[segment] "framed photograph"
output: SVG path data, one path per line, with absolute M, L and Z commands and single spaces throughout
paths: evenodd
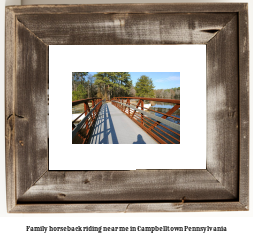
M 50 91 L 49 120 L 49 170 L 120 170 L 153 169 L 206 169 L 206 45 L 49 45 L 49 87 Z M 197 117 L 190 117 L 195 100 L 198 101 Z M 95 52 L 101 52 L 107 57 L 98 57 Z M 72 118 L 72 131 L 66 125 L 70 124 Z M 135 156 L 131 156 L 121 151 L 128 151 Z M 188 159 L 188 154 L 194 154 L 194 158 Z M 195 149 L 196 141 L 198 141 L 199 149 Z M 104 101 L 97 99 L 88 98 L 101 97 Z M 66 138 L 59 144 L 59 138 Z M 99 69 L 104 72 L 93 72 Z M 62 117 L 58 115 L 67 115 Z M 87 160 L 90 156 L 91 160 Z
M 6 91 L 5 95 L 6 149 L 7 212 L 15 213 L 43 213 L 126 212 L 244 211 L 249 210 L 249 50 L 248 27 L 248 5 L 243 3 L 217 3 L 185 4 L 140 4 L 11 6 L 6 8 L 6 72 L 5 79 Z M 194 160 L 198 151 L 203 149 L 201 143 L 205 143 L 204 152 L 200 157 L 205 160 L 205 167 L 176 169 L 162 166 L 158 168 L 150 163 L 148 167 L 137 169 L 127 165 L 140 160 L 129 147 L 117 156 L 127 166 L 115 169 L 87 168 L 61 169 L 61 153 L 69 153 L 69 149 L 65 146 L 66 142 L 70 146 L 83 146 L 84 154 L 86 146 L 90 146 L 85 162 L 97 159 L 99 146 L 104 147 L 108 145 L 72 145 L 71 131 L 66 133 L 66 138 L 59 133 L 64 129 L 60 123 L 67 115 L 61 111 L 57 115 L 59 125 L 50 123 L 51 118 L 56 118 L 49 110 L 52 98 L 60 104 L 65 102 L 62 95 L 55 96 L 51 82 L 64 79 L 60 75 L 75 57 L 68 57 L 64 63 L 58 63 L 58 67 L 51 66 L 51 54 L 54 46 L 67 46 L 61 50 L 66 52 L 69 46 L 87 47 L 106 46 L 150 47 L 150 60 L 153 66 L 148 70 L 140 67 L 140 71 L 117 67 L 117 69 L 93 67 L 73 70 L 72 72 L 92 71 L 92 75 L 99 75 L 99 70 L 107 72 L 141 72 L 173 72 L 165 68 L 156 70 L 157 61 L 151 51 L 152 47 L 158 47 L 166 54 L 166 47 L 180 45 L 205 45 L 205 61 L 206 71 L 205 88 L 198 91 L 198 86 L 194 80 L 188 80 L 193 84 L 188 89 L 193 95 L 186 98 L 193 103 L 188 113 L 182 108 L 182 117 L 186 121 L 194 118 L 193 122 L 179 133 L 191 134 L 192 126 L 197 133 L 204 118 L 204 135 L 199 136 L 197 140 L 189 139 L 182 141 L 177 145 L 159 145 L 164 151 L 152 151 L 141 158 L 143 162 L 151 160 L 155 161 L 162 157 L 164 162 L 170 155 L 169 148 L 190 143 L 192 148 L 186 153 L 178 153 L 187 161 Z M 112 103 L 123 111 L 132 110 L 132 114 L 140 109 L 140 119 L 136 121 L 141 125 L 144 119 L 144 100 L 132 108 L 127 98 L 119 98 L 115 93 Z M 93 48 L 92 53 L 106 62 L 109 56 Z M 51 131 L 59 135 L 54 143 L 50 144 Z M 56 167 L 50 168 L 51 158 L 57 158 Z M 110 156 L 105 152 L 104 159 L 106 164 L 110 164 Z M 70 154 L 65 159 L 72 161 L 79 155 Z M 142 151 L 148 151 L 149 145 L 139 145 Z M 59 73 L 52 77 L 50 72 L 56 68 Z M 189 64 L 196 59 L 193 54 L 188 60 Z M 197 117 L 201 111 L 205 110 L 205 117 Z M 180 74 L 180 88 L 185 86 Z M 204 92 L 205 98 L 195 96 Z M 88 109 L 92 102 L 84 102 Z M 144 141 L 143 137 L 136 137 L 137 141 Z M 95 110 L 89 113 L 95 119 Z M 108 88 L 112 96 L 114 91 Z M 119 53 L 119 60 L 123 58 Z M 200 67 L 202 63 L 195 63 Z M 100 101 L 93 102 L 100 105 Z

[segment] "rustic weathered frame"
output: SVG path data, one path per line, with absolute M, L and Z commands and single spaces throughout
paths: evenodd
M 98 5 L 62 5 L 18 6 L 6 7 L 6 169 L 7 191 L 7 210 L 14 213 L 73 212 L 153 212 L 176 211 L 209 211 L 248 210 L 249 198 L 249 168 L 249 63 L 248 18 L 247 4 L 219 3 L 211 4 L 154 4 Z M 49 44 L 197 44 L 206 44 L 207 48 L 207 170 L 148 170 L 126 171 L 48 171 L 48 129 L 47 120 L 48 48 Z

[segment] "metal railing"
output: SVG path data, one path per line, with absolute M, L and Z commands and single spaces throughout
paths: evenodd
M 83 104 L 84 108 L 83 113 L 82 113 L 76 118 L 72 121 L 72 144 L 84 144 L 88 142 L 91 133 L 96 121 L 99 112 L 102 105 L 102 99 L 100 98 L 92 98 L 88 99 L 84 99 L 72 102 L 72 107 L 81 104 Z
M 180 100 L 167 99 L 153 98 L 129 97 L 116 97 L 111 100 L 112 104 L 118 108 L 150 135 L 158 142 L 162 144 L 180 144 L 180 117 L 173 115 L 180 107 Z M 153 101 L 157 102 L 170 103 L 174 106 L 165 113 L 161 112 L 145 107 L 144 106 L 144 101 Z M 130 102 L 134 100 L 136 103 Z

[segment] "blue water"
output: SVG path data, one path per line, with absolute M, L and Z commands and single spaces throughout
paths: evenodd
M 150 109 L 154 110 L 155 111 L 161 112 L 166 114 L 170 109 L 174 107 L 175 104 L 161 103 L 150 107 Z M 180 118 L 180 107 L 177 111 L 172 114 L 175 117 Z M 163 115 L 164 114 L 156 113 L 154 114 L 157 116 L 162 117 Z M 150 112 L 152 112 L 151 110 Z
M 180 140 L 180 135 L 180 131 L 176 131 L 176 130 L 162 123 L 161 124 L 157 126 L 156 127 L 155 131 L 152 131 L 159 136 L 158 133 L 156 133 L 156 131 L 163 135 L 164 136 L 168 139 L 167 142 L 167 143 L 171 143 L 171 141 L 177 144 L 179 143 L 178 141 L 173 138 Z M 153 113 L 157 116 L 161 117 L 168 112 L 170 109 L 174 107 L 174 104 L 167 104 L 163 103 L 165 104 L 157 104 L 149 108 L 156 111 L 158 111 L 158 112 L 154 112 L 150 111 L 148 112 Z M 175 118 L 167 117 L 166 120 L 179 124 L 180 124 L 180 120 L 176 120 Z M 180 119 L 180 107 L 176 112 L 172 114 L 172 116 Z M 167 130 L 164 128 L 165 127 L 172 130 L 179 134 L 179 135 L 176 134 L 168 130 Z M 174 137 L 174 138 L 171 137 L 166 134 L 167 133 Z M 166 141 L 165 137 L 161 138 Z M 159 111 L 165 114 L 158 113 Z M 166 133 L 163 133 L 163 131 L 166 131 Z M 161 125 L 165 126 L 164 127 L 160 126 Z M 160 130 L 157 129 L 159 128 Z
M 157 104 L 151 107 L 160 108 L 166 108 L 170 109 L 173 108 L 174 105 L 168 104 L 164 105 L 160 104 Z

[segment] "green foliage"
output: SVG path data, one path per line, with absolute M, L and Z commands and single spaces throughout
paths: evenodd
M 95 97 L 101 97 L 104 99 L 109 99 L 109 100 L 113 97 L 131 96 L 144 97 L 168 98 L 173 99 L 180 99 L 180 87 L 177 87 L 169 89 L 160 89 L 154 90 L 154 85 L 152 79 L 144 75 L 141 76 L 137 81 L 135 87 L 133 87 L 131 78 L 129 72 L 98 72 L 93 76 L 87 72 L 72 72 L 72 101 L 88 98 Z
M 132 82 L 130 78 L 130 74 L 127 72 L 96 72 L 98 73 L 94 75 L 96 81 L 93 83 L 99 87 L 99 94 L 104 98 L 109 99 L 113 97 L 120 96 L 128 96 L 132 85 Z
M 88 72 L 72 72 L 72 81 L 77 82 L 81 82 L 79 83 L 83 84 L 85 80 L 85 76 L 88 75 Z
M 152 98 L 155 97 L 154 90 L 155 87 L 154 87 L 152 79 L 144 75 L 142 75 L 137 81 L 135 88 L 136 92 L 136 96 L 141 97 L 148 97 Z
M 80 100 L 81 99 L 85 99 L 87 96 L 87 91 L 83 85 L 81 84 L 79 84 L 76 91 L 72 91 L 72 101 Z
M 85 78 L 88 74 L 88 72 L 73 72 L 72 75 L 72 101 L 83 99 L 85 99 L 87 96 L 87 81 L 86 83 Z
M 170 88 L 175 91 L 180 90 L 180 87 L 176 87 L 174 88 Z

